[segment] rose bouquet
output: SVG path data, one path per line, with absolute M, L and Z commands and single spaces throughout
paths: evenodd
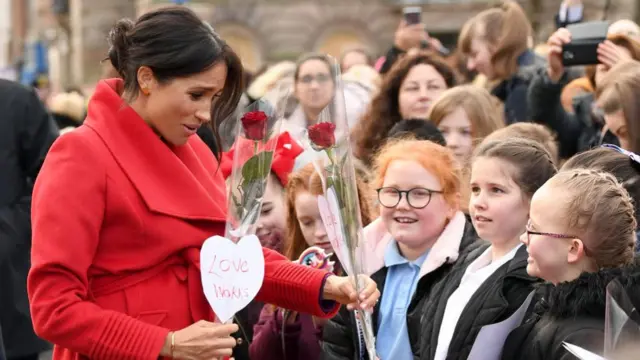
M 271 136 L 278 133 L 277 125 L 285 110 L 260 99 L 246 108 L 241 114 L 238 123 L 237 136 L 234 145 L 233 163 L 230 176 L 227 180 L 229 192 L 228 218 L 225 235 L 229 239 L 236 240 L 246 235 L 255 233 L 254 225 L 258 220 L 262 205 L 262 201 L 270 172 L 277 141 L 270 140 Z
M 351 148 L 344 96 L 338 63 L 333 60 L 334 86 L 335 91 L 332 100 L 328 105 L 319 115 L 316 123 L 309 126 L 306 131 L 309 145 L 313 150 L 324 155 L 313 163 L 322 181 L 324 194 L 317 197 L 319 209 L 328 236 L 334 251 L 341 263 L 342 267 L 353 280 L 359 292 L 362 287 L 359 276 L 366 273 L 364 237 L 356 183 L 356 176 Z M 359 309 L 357 313 L 358 325 L 358 331 L 362 333 L 370 359 L 375 359 L 375 342 L 370 314 Z

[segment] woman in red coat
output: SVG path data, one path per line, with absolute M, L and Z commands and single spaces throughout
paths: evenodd
M 109 58 L 123 78 L 99 82 L 91 102 L 84 125 L 62 136 L 52 147 L 38 178 L 33 197 L 33 237 L 32 268 L 27 282 L 36 334 L 55 344 L 54 359 L 156 359 L 160 356 L 184 359 L 208 359 L 229 355 L 237 340 L 230 336 L 238 326 L 212 323 L 214 316 L 203 294 L 199 271 L 199 251 L 205 239 L 224 232 L 226 216 L 225 186 L 215 158 L 208 147 L 194 134 L 213 117 L 220 120 L 232 112 L 241 92 L 242 65 L 236 55 L 210 28 L 185 7 L 163 9 L 143 15 L 136 23 L 121 20 L 111 32 Z M 348 280 L 293 264 L 275 252 L 264 250 L 266 276 L 257 300 L 317 316 L 330 317 L 338 309 L 335 301 L 355 306 L 358 300 Z M 370 309 L 380 294 L 368 278 L 369 284 L 361 296 L 359 306 Z

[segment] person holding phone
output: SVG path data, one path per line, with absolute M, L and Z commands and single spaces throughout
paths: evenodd
M 438 39 L 429 36 L 424 23 L 422 23 L 421 11 L 421 7 L 405 7 L 403 10 L 403 18 L 395 33 L 393 46 L 387 53 L 378 65 L 379 74 L 386 74 L 393 66 L 401 56 L 413 49 L 432 50 L 443 55 L 448 55 L 448 51 Z
M 572 38 L 571 32 L 564 28 L 560 28 L 548 40 L 549 52 L 547 58 L 547 66 L 539 70 L 532 78 L 528 96 L 528 100 L 531 110 L 531 120 L 549 127 L 557 133 L 560 146 L 560 158 L 568 158 L 579 152 L 587 150 L 602 143 L 609 143 L 618 144 L 617 138 L 604 129 L 604 118 L 598 108 L 594 106 L 594 92 L 588 92 L 579 94 L 573 98 L 573 112 L 566 111 L 562 104 L 561 97 L 563 89 L 570 81 L 570 75 L 563 62 L 563 46 L 571 42 Z M 587 77 L 593 89 L 597 91 L 600 83 L 611 67 L 628 59 L 640 60 L 640 45 L 625 35 L 615 34 L 610 36 L 597 46 L 597 64 L 587 65 Z

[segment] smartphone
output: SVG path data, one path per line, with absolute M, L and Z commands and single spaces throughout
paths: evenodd
M 598 58 L 597 49 L 599 44 L 606 40 L 608 31 L 609 23 L 605 21 L 591 21 L 567 26 L 567 29 L 571 34 L 572 41 L 563 46 L 562 54 L 563 66 L 588 65 L 594 65 L 599 63 Z
M 422 22 L 421 18 L 422 8 L 420 7 L 404 7 L 403 9 L 403 13 L 405 21 L 407 25 L 412 25 L 419 24 Z

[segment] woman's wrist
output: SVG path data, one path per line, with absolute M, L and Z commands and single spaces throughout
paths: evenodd
M 165 357 L 173 358 L 175 349 L 175 334 L 174 332 L 170 332 L 166 335 L 165 341 L 160 353 L 160 356 Z

